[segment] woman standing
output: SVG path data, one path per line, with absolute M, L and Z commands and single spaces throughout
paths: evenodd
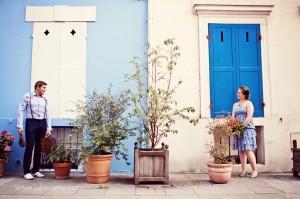
M 233 106 L 232 116 L 243 123 L 244 127 L 244 131 L 242 136 L 238 137 L 239 136 L 234 136 L 233 143 L 233 149 L 239 151 L 239 155 L 241 163 L 242 170 L 241 177 L 246 177 L 246 164 L 248 159 L 252 169 L 250 178 L 256 178 L 258 174 L 256 163 L 256 159 L 253 151 L 257 149 L 256 138 L 256 132 L 255 127 L 253 123 L 253 117 L 254 107 L 252 103 L 249 99 L 250 93 L 249 89 L 245 86 L 241 86 L 237 92 L 237 97 L 239 100 L 239 102 L 236 102 Z

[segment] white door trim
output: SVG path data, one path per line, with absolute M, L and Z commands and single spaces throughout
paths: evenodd
M 265 117 L 272 116 L 272 105 L 271 101 L 272 97 L 270 69 L 269 64 L 269 47 L 268 42 L 269 38 L 268 29 L 268 17 L 271 12 L 273 5 L 232 5 L 200 4 L 193 4 L 194 13 L 198 15 L 198 32 L 199 30 L 198 39 L 199 44 L 200 72 L 199 79 L 200 89 L 200 114 L 202 118 L 210 118 L 210 90 L 209 67 L 209 46 L 207 38 L 208 32 L 208 23 L 241 24 L 259 24 L 260 26 L 262 38 L 261 43 L 262 72 L 263 92 L 263 96 L 265 104 L 264 113 Z

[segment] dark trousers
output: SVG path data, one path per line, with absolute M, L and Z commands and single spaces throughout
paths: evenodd
M 41 139 L 45 136 L 47 129 L 47 124 L 46 119 L 41 120 L 35 119 L 26 119 L 25 128 L 26 147 L 25 150 L 23 164 L 24 174 L 30 173 L 34 173 L 38 171 L 39 171 L 41 154 Z M 32 159 L 32 153 L 34 149 L 33 166 L 32 171 L 30 168 L 31 163 Z

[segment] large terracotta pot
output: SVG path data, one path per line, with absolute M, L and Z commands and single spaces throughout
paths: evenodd
M 228 182 L 231 177 L 232 168 L 232 164 L 215 164 L 211 162 L 210 162 L 206 165 L 208 165 L 208 173 L 210 180 L 214 183 L 223 184 Z
M 0 159 L 0 176 L 3 176 L 4 174 L 5 165 L 6 161 L 5 159 Z
M 85 166 L 86 172 L 86 178 L 87 182 L 92 183 L 98 184 L 99 183 L 104 183 L 108 182 L 110 174 L 110 167 L 113 154 L 108 154 L 110 155 L 93 155 L 88 158 Z
M 53 163 L 53 167 L 55 172 L 55 177 L 58 179 L 64 179 L 69 178 L 70 174 L 71 166 L 72 168 L 72 163 L 68 162 L 66 163 Z

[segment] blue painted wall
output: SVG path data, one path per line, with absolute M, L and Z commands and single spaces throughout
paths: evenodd
M 147 1 L 136 0 L 50 0 L 0 0 L 0 70 L 1 78 L 0 91 L 1 95 L 0 102 L 0 130 L 8 130 L 17 138 L 17 133 L 15 128 L 16 124 L 17 106 L 22 95 L 30 89 L 31 60 L 32 38 L 32 23 L 25 21 L 25 6 L 51 6 L 55 5 L 84 6 L 96 6 L 97 10 L 97 17 L 96 22 L 88 23 L 87 54 L 87 90 L 91 90 L 105 91 L 111 82 L 114 86 L 114 90 L 120 90 L 129 86 L 123 82 L 125 73 L 129 73 L 133 71 L 133 67 L 128 63 L 133 56 L 138 56 L 143 57 L 147 40 Z M 23 150 L 15 142 L 9 157 L 9 162 L 6 166 L 8 171 L 22 171 L 22 165 L 16 165 L 16 160 L 23 160 Z M 127 166 L 124 161 L 118 161 L 114 160 L 112 166 L 112 172 L 118 172 L 123 171 L 128 172 L 133 172 L 133 165 Z M 133 148 L 134 136 L 127 141 L 130 151 L 131 162 L 133 159 Z

